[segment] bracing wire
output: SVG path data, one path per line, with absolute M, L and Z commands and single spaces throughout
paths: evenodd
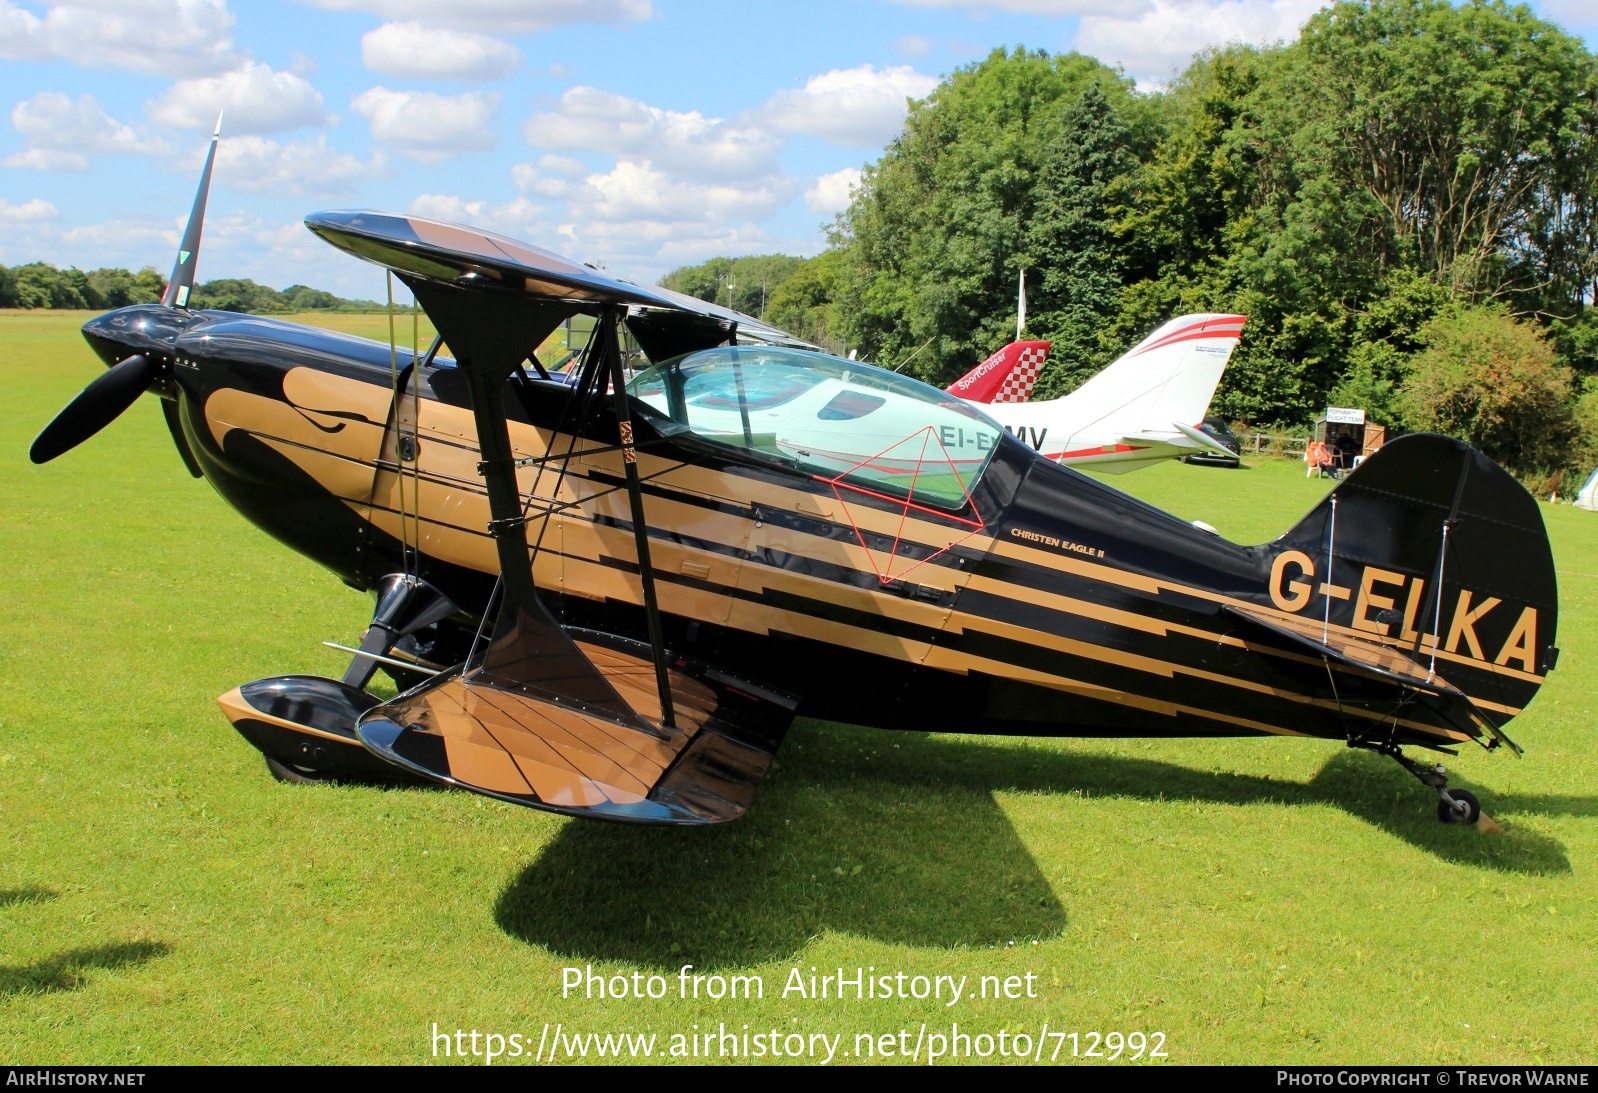
M 392 411 L 392 434 L 393 450 L 396 467 L 396 491 L 400 519 L 401 561 L 402 571 L 406 577 L 411 577 L 411 561 L 408 543 L 407 521 L 400 447 L 401 413 L 403 405 L 403 396 L 400 386 L 397 358 L 397 341 L 394 311 L 393 275 L 391 270 L 386 270 L 386 315 L 388 327 L 391 373 Z
M 551 501 L 546 509 L 546 518 L 540 524 L 537 538 L 531 548 L 535 558 L 542 545 L 549 523 L 547 516 L 553 514 L 560 503 L 560 492 L 579 439 L 579 430 L 590 414 L 597 384 L 605 382 L 601 378 L 582 390 L 581 383 L 594 355 L 597 336 L 597 326 L 575 367 L 580 389 L 575 390 L 550 436 L 544 459 L 539 461 L 527 501 L 523 507 L 524 520 L 529 514 L 543 484 L 547 463 L 558 461 L 554 487 L 550 494 Z M 550 450 L 563 432 L 567 438 L 566 451 L 558 457 L 553 456 Z M 574 421 L 571 414 L 579 393 L 583 395 L 581 405 Z
M 1331 603 L 1331 589 L 1333 585 L 1333 568 L 1335 560 L 1335 531 L 1338 499 L 1334 491 L 1330 499 L 1331 504 L 1327 553 L 1327 573 L 1324 600 L 1325 611 L 1323 621 L 1323 645 L 1329 641 L 1329 622 Z
M 469 685 L 471 681 L 470 677 L 481 669 L 481 664 L 478 659 L 478 654 L 489 620 L 493 615 L 503 587 L 503 573 L 496 576 L 495 582 L 487 600 L 460 677 L 463 684 Z
M 401 560 L 402 571 L 406 577 L 419 576 L 421 549 L 420 475 L 419 452 L 403 443 L 408 439 L 414 445 L 416 437 L 405 432 L 408 421 L 413 429 L 419 424 L 421 368 L 425 361 L 420 349 L 419 321 L 420 313 L 419 303 L 413 296 L 410 306 L 412 325 L 411 361 L 406 370 L 407 384 L 402 388 L 397 361 L 397 336 L 392 271 L 387 273 L 387 308 L 393 404 L 392 439 L 395 468 L 395 486 L 400 520 Z M 411 397 L 409 418 L 405 412 L 405 397 L 408 392 Z M 406 496 L 407 471 L 411 482 L 409 501 Z M 424 358 L 430 362 L 436 345 Z
M 418 440 L 420 417 L 420 393 L 422 364 L 419 342 L 419 305 L 413 293 L 411 306 L 412 320 L 412 359 L 409 387 L 411 395 L 411 413 L 409 419 L 412 437 L 410 468 L 412 483 L 412 546 L 419 574 L 421 557 L 420 450 Z
M 1434 592 L 1434 618 L 1432 628 L 1431 650 L 1428 670 L 1427 683 L 1431 682 L 1435 676 L 1435 669 L 1438 647 L 1442 641 L 1440 623 L 1447 551 L 1450 526 L 1445 520 L 1442 530 L 1436 585 Z

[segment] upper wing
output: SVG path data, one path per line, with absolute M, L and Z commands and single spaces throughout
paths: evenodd
M 592 305 L 612 304 L 684 314 L 714 321 L 724 330 L 735 326 L 738 333 L 760 341 L 801 346 L 807 344 L 756 318 L 690 296 L 654 286 L 642 286 L 543 249 L 487 231 L 421 217 L 363 210 L 318 212 L 305 219 L 309 230 L 344 251 L 401 273 L 459 286 L 507 289 L 535 297 Z

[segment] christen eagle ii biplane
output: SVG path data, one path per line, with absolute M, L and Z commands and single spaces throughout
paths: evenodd
M 1281 735 L 1332 738 L 1392 756 L 1437 792 L 1443 819 L 1473 821 L 1477 803 L 1400 747 L 1513 746 L 1502 729 L 1531 699 L 1556 659 L 1557 596 L 1551 554 L 1536 503 L 1501 468 L 1463 443 L 1429 434 L 1390 442 L 1275 543 L 1237 546 L 1042 457 L 968 404 L 905 377 L 812 351 L 758 322 L 474 229 L 381 212 L 320 212 L 306 222 L 326 242 L 393 271 L 434 321 L 441 338 L 423 353 L 238 313 L 187 310 L 204 188 L 164 304 L 122 308 L 85 324 L 88 343 L 109 367 L 34 443 L 40 463 L 84 440 L 147 390 L 158 395 L 182 460 L 257 526 L 378 598 L 372 626 L 342 681 L 294 674 L 245 684 L 220 698 L 228 717 L 282 778 L 420 776 L 545 810 L 612 820 L 679 825 L 730 820 L 743 813 L 796 714 L 893 729 L 1057 736 Z M 596 333 L 569 384 L 546 377 L 532 352 L 564 320 L 592 315 Z M 409 690 L 385 702 L 363 689 L 380 662 Z M 628 382 L 619 353 L 625 330 L 651 362 Z

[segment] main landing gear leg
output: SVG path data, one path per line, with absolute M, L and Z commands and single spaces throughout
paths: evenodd
M 391 573 L 381 581 L 377 590 L 377 601 L 372 623 L 360 647 L 363 652 L 386 657 L 400 640 L 457 612 L 455 605 L 432 585 L 417 577 Z M 343 677 L 344 684 L 364 689 L 378 667 L 378 661 L 366 656 L 356 656 Z
M 1477 799 L 1470 791 L 1448 788 L 1448 775 L 1442 764 L 1427 766 L 1404 755 L 1396 745 L 1365 745 L 1390 757 L 1422 783 L 1436 791 L 1438 796 L 1438 817 L 1441 822 L 1452 824 L 1474 824 L 1481 818 L 1481 808 Z

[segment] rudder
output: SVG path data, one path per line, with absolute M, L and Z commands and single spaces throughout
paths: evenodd
M 1464 442 L 1433 434 L 1416 434 L 1391 441 L 1325 497 L 1303 520 L 1265 549 L 1273 556 L 1269 586 L 1271 605 L 1296 617 L 1396 650 L 1465 693 L 1494 727 L 1503 725 L 1528 703 L 1556 661 L 1557 585 L 1551 549 L 1536 501 L 1499 465 Z

